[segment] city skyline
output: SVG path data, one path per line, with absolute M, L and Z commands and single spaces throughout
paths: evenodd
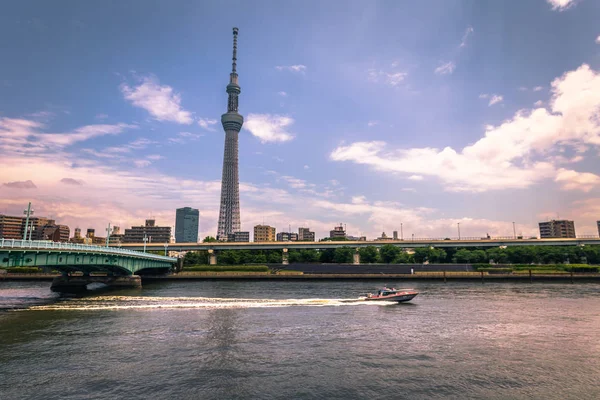
M 214 235 L 218 220 L 223 138 L 217 123 L 225 98 L 221 76 L 229 64 L 232 24 L 243 30 L 244 126 L 240 133 L 240 193 L 244 219 L 240 230 L 249 231 L 264 220 L 269 226 L 308 226 L 321 238 L 340 221 L 348 224 L 350 234 L 374 238 L 404 227 L 404 236 L 433 237 L 455 236 L 458 222 L 463 236 L 512 236 L 515 221 L 518 234 L 537 235 L 539 222 L 550 218 L 574 220 L 578 234 L 597 234 L 596 220 L 600 219 L 600 118 L 600 29 L 592 22 L 600 18 L 600 7 L 592 1 L 541 0 L 520 4 L 488 4 L 486 12 L 475 2 L 412 4 L 348 2 L 346 7 L 315 3 L 321 17 L 315 18 L 309 7 L 235 3 L 199 5 L 186 2 L 158 13 L 153 5 L 132 1 L 133 6 L 84 4 L 66 13 L 64 6 L 38 3 L 39 7 L 9 4 L 0 18 L 6 59 L 0 70 L 0 213 L 18 215 L 30 200 L 37 212 L 69 226 L 92 227 L 102 233 L 108 224 L 131 227 L 154 215 L 158 225 L 174 226 L 177 207 L 188 206 L 200 209 L 201 237 Z M 510 27 L 512 33 L 498 32 L 498 26 Z

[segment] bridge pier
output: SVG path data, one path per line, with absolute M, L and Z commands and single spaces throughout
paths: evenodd
M 208 250 L 209 258 L 209 265 L 217 265 L 217 259 L 216 255 L 212 249 L 210 249 Z
M 353 256 L 353 264 L 356 265 L 360 264 L 360 259 L 359 248 L 356 248 L 354 253 Z
M 51 290 L 54 292 L 69 293 L 78 293 L 87 291 L 87 285 L 91 283 L 102 283 L 110 287 L 121 288 L 141 288 L 141 278 L 139 275 L 121 276 L 68 276 L 62 275 L 62 276 L 54 278 L 51 285 Z
M 286 248 L 285 247 L 282 251 L 282 264 L 285 265 L 289 265 L 289 258 L 288 249 Z

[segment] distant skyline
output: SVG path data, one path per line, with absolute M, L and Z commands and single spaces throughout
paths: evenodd
M 390 1 L 274 2 L 270 1 L 174 2 L 129 1 L 122 3 L 66 1 L 5 3 L 0 14 L 0 42 L 4 56 L 0 68 L 0 213 L 20 216 L 30 200 L 38 216 L 52 217 L 61 224 L 104 232 L 109 222 L 123 228 L 142 225 L 147 218 L 155 218 L 158 225 L 175 226 L 175 209 L 189 206 L 200 210 L 200 237 L 216 235 L 224 138 L 219 119 L 226 110 L 231 54 L 231 28 L 240 27 L 238 62 L 243 97 L 239 110 L 245 119 L 239 142 L 241 230 L 252 232 L 254 225 L 264 223 L 283 231 L 309 226 L 321 239 L 338 223 L 346 224 L 350 235 L 373 238 L 403 228 L 405 237 L 455 237 L 459 222 L 462 236 L 512 236 L 515 221 L 518 234 L 538 235 L 538 222 L 551 218 L 574 219 L 577 234 L 598 234 L 596 221 L 600 219 L 600 25 L 600 2 L 588 0 L 533 0 L 525 2 L 437 1 L 410 2 Z

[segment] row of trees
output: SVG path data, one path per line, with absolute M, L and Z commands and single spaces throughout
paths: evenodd
M 360 260 L 362 264 L 375 263 L 461 263 L 538 264 L 558 264 L 562 263 L 593 264 L 600 264 L 600 246 L 519 246 L 500 248 L 415 248 L 414 252 L 408 253 L 403 249 L 389 244 L 378 248 L 370 246 L 359 249 Z M 289 250 L 288 259 L 290 263 L 352 263 L 355 250 L 349 247 L 341 247 L 335 249 L 313 250 L 314 249 Z M 275 263 L 282 263 L 282 250 L 224 250 L 217 253 L 218 265 L 260 264 Z M 184 261 L 184 265 L 204 265 L 209 263 L 208 251 L 187 252 Z

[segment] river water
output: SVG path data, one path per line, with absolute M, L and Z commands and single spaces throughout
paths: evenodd
M 194 281 L 147 284 L 143 289 L 94 293 L 84 298 L 61 298 L 50 292 L 48 282 L 0 282 L 0 399 L 374 399 L 488 398 L 493 399 L 600 399 L 600 284 L 484 283 L 410 282 L 421 293 L 409 304 L 364 303 L 356 300 L 358 295 L 384 285 L 401 287 L 397 282 L 349 281 L 324 282 L 220 281 Z

